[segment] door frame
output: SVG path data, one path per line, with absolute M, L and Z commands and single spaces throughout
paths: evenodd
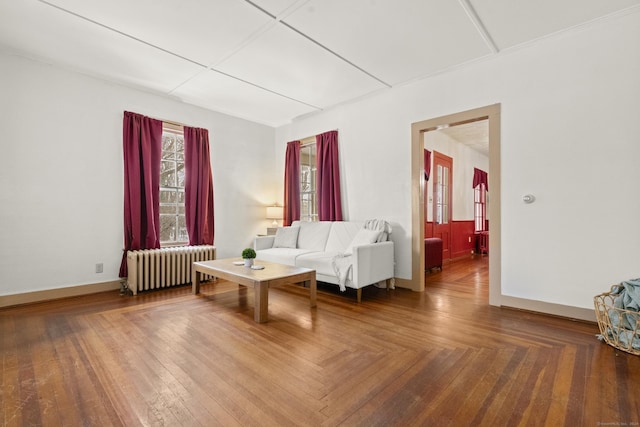
M 423 133 L 434 130 L 441 126 L 466 123 L 483 119 L 488 119 L 489 135 L 489 176 L 491 192 L 489 206 L 489 216 L 491 224 L 491 231 L 489 235 L 489 246 L 491 250 L 489 254 L 489 304 L 501 306 L 501 219 L 500 140 L 500 122 L 501 106 L 499 103 L 474 109 L 413 123 L 411 127 L 412 221 L 412 278 L 410 284 L 410 289 L 423 292 L 425 288 L 424 231 L 425 224 L 424 193 L 426 182 L 424 178 L 424 152 Z

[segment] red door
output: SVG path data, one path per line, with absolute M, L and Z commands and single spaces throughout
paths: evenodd
M 451 259 L 451 242 L 452 194 L 452 173 L 453 159 L 434 150 L 433 177 L 433 196 L 434 200 L 433 205 L 433 236 L 442 239 L 443 245 L 443 259 Z

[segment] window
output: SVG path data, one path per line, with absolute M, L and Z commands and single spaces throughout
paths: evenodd
M 436 198 L 435 209 L 435 224 L 449 224 L 449 214 L 451 210 L 450 206 L 449 197 L 450 196 L 449 185 L 450 178 L 449 177 L 449 168 L 444 165 L 438 164 L 436 167 L 436 178 L 434 185 Z
M 160 239 L 161 245 L 187 244 L 189 240 L 186 226 L 185 211 L 185 174 L 184 151 L 184 138 L 182 128 L 165 123 L 163 127 L 160 182 Z
M 487 193 L 486 191 L 485 184 L 481 183 L 475 187 L 474 192 L 475 232 L 487 231 L 486 210 L 486 197 Z
M 300 221 L 318 221 L 318 216 L 316 190 L 316 147 L 315 136 L 301 140 L 300 155 Z

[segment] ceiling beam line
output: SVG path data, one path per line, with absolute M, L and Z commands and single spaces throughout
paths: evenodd
M 90 23 L 105 29 L 116 33 L 122 36 L 143 44 L 190 63 L 207 69 L 207 66 L 198 62 L 163 48 L 138 38 L 119 30 L 94 20 L 51 3 L 45 0 L 37 0 L 41 3 L 76 17 Z
M 459 0 L 460 4 L 465 11 L 467 15 L 486 44 L 493 54 L 496 54 L 500 52 L 499 48 L 495 43 L 482 21 L 477 14 L 475 8 L 471 5 L 470 0 Z
M 349 60 L 339 54 L 291 25 L 279 18 L 269 12 L 252 1 L 250 0 L 246 0 L 244 1 L 263 13 L 311 42 L 351 66 L 377 81 L 388 88 L 392 88 L 392 85 L 386 82 Z
M 269 89 L 265 87 L 258 85 L 223 72 L 214 68 L 185 57 L 169 50 L 160 47 L 119 30 L 96 21 L 51 3 L 45 0 L 37 0 L 46 5 L 54 8 L 105 29 L 111 31 L 152 48 L 156 49 L 167 54 L 188 62 L 203 68 L 198 74 L 203 72 L 209 70 L 249 85 L 273 94 L 307 106 L 317 110 L 322 110 L 322 108 Z M 166 93 L 171 94 L 178 88 L 183 85 L 195 77 L 193 76 Z
M 261 7 L 252 1 L 250 0 L 245 0 L 245 2 L 249 4 L 263 13 L 271 18 L 275 20 L 277 20 L 277 17 L 269 12 L 265 9 Z
M 289 96 L 270 89 L 262 86 L 229 74 L 217 69 L 213 68 L 208 68 L 212 71 L 225 76 L 257 88 L 273 94 L 290 100 L 304 105 L 317 110 L 323 110 L 323 108 L 306 102 Z
M 386 82 L 352 62 L 347 59 L 304 33 L 300 31 L 294 27 L 283 21 L 280 21 L 280 23 L 301 36 L 310 41 L 319 47 L 353 67 L 377 81 L 388 88 L 392 88 L 392 85 Z

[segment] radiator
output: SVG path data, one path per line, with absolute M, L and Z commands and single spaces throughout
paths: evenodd
M 184 246 L 147 250 L 127 251 L 127 266 L 128 270 L 127 285 L 133 294 L 143 291 L 187 284 L 192 281 L 192 263 L 197 261 L 214 260 L 216 255 L 216 246 L 203 245 L 199 246 Z

